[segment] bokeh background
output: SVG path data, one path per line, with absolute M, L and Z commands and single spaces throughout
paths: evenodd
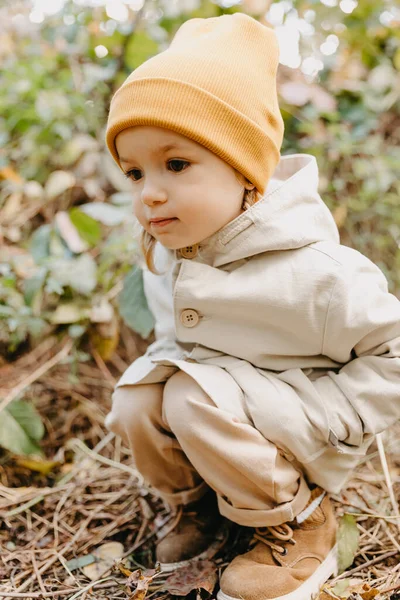
M 282 154 L 309 153 L 317 157 L 320 173 L 320 194 L 334 214 L 343 243 L 364 253 L 386 273 L 391 291 L 400 298 L 400 10 L 397 0 L 12 0 L 0 2 L 0 597 L 50 597 L 89 598 L 105 599 L 134 597 L 126 587 L 129 571 L 110 572 L 114 559 L 124 555 L 131 570 L 138 566 L 154 568 L 154 536 L 172 516 L 167 506 L 145 488 L 121 439 L 106 431 L 103 423 L 115 384 L 128 365 L 154 340 L 153 319 L 144 298 L 140 255 L 131 205 L 130 186 L 106 151 L 104 139 L 107 114 L 112 94 L 135 67 L 167 47 L 180 24 L 193 17 L 211 17 L 240 10 L 275 26 L 280 45 L 279 97 L 286 128 Z M 399 562 L 400 432 L 397 426 L 376 441 L 339 497 L 333 498 L 340 521 L 341 565 L 342 579 L 329 583 L 337 598 L 400 600 Z M 212 592 L 219 569 L 241 551 L 241 533 L 236 528 L 217 561 L 200 574 L 193 568 L 180 579 L 156 579 L 147 595 L 166 600 L 202 587 Z M 320 600 L 332 599 L 332 591 L 321 593 Z

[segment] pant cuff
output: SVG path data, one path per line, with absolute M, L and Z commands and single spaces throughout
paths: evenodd
M 300 481 L 300 485 L 295 497 L 289 502 L 277 506 L 271 509 L 262 510 L 235 508 L 220 496 L 218 496 L 218 506 L 221 514 L 237 524 L 250 527 L 276 526 L 293 520 L 305 507 L 310 498 L 311 492 L 303 476 Z
M 199 486 L 190 489 L 172 493 L 161 492 L 157 490 L 156 493 L 166 502 L 171 506 L 185 505 L 198 500 L 209 490 L 209 486 L 203 481 Z

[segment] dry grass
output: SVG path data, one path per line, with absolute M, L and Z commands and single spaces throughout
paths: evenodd
M 123 331 L 120 355 L 106 365 L 97 354 L 94 362 L 81 363 L 63 359 L 50 369 L 41 368 L 63 349 L 55 340 L 43 342 L 37 349 L 10 366 L 2 366 L 0 373 L 5 398 L 18 385 L 25 398 L 32 400 L 44 419 L 47 432 L 43 445 L 47 458 L 57 461 L 47 475 L 33 471 L 20 459 L 6 454 L 0 455 L 0 598 L 122 599 L 131 597 L 125 589 L 126 577 L 116 570 L 96 582 L 90 582 L 80 569 L 70 571 L 67 561 L 87 554 L 106 541 L 122 541 L 128 565 L 133 569 L 139 566 L 154 568 L 154 541 L 156 533 L 170 517 L 169 509 L 158 496 L 143 487 L 140 475 L 135 470 L 128 451 L 119 440 L 105 430 L 102 420 L 108 411 L 113 384 L 127 365 L 143 348 L 130 332 Z M 351 511 L 356 516 L 361 535 L 359 551 L 351 568 L 337 579 L 347 577 L 359 579 L 380 592 L 378 599 L 400 599 L 400 546 L 399 523 L 392 502 L 400 497 L 400 427 L 387 432 L 383 438 L 388 462 L 389 483 L 384 473 L 376 444 L 371 448 L 369 456 L 359 467 L 340 497 L 333 497 L 338 515 Z M 235 554 L 243 550 L 244 528 L 233 526 L 230 539 L 215 562 L 216 571 L 227 564 Z M 169 598 L 169 593 L 162 589 L 163 575 L 150 586 L 147 597 Z M 40 373 L 32 382 L 32 372 Z M 360 600 L 361 596 L 353 594 L 351 598 Z M 391 500 L 388 485 L 393 487 Z

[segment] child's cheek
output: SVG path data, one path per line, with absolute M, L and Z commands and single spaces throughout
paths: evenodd
M 150 227 L 149 223 L 147 223 L 144 212 L 142 203 L 134 198 L 133 203 L 133 212 L 134 216 L 138 219 L 139 223 L 148 231 L 149 231 Z

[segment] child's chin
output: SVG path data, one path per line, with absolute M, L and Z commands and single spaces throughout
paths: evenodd
M 156 239 L 161 245 L 170 250 L 178 250 L 189 246 L 193 246 L 197 244 L 198 243 L 192 242 L 188 242 L 184 240 L 177 240 L 175 241 L 166 239 L 166 237 L 162 236 L 158 236 Z
M 182 244 L 176 243 L 178 242 L 172 243 L 174 242 L 168 242 L 167 240 L 157 239 L 158 242 L 166 248 L 172 250 L 174 250 L 179 249 L 183 247 Z

